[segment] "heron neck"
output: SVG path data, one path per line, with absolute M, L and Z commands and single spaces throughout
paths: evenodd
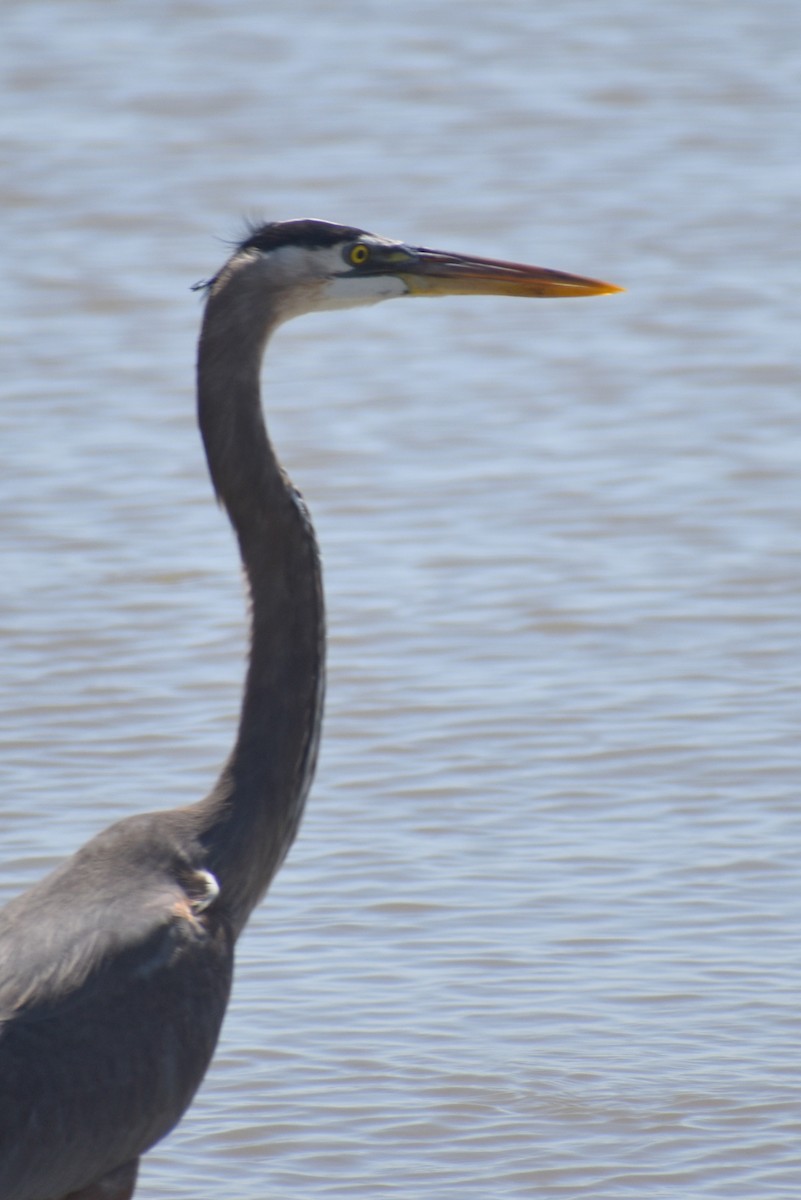
M 237 934 L 265 891 L 295 838 L 315 767 L 323 701 L 325 633 L 321 570 L 315 536 L 305 505 L 278 462 L 263 420 L 259 381 L 263 350 L 272 327 L 268 313 L 256 313 L 248 323 L 221 320 L 219 297 L 210 296 L 198 349 L 198 411 L 200 428 L 213 484 L 236 532 L 249 587 L 251 606 L 251 645 L 238 731 L 233 751 L 212 793 L 198 807 L 201 840 L 208 846 L 208 864 L 217 879 Z

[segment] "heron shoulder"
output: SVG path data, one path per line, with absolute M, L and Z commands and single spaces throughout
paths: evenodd
M 90 842 L 42 881 L 0 911 L 0 1018 L 41 1019 L 103 997 L 111 1004 L 115 996 L 162 975 L 210 956 L 216 963 L 232 955 L 223 912 L 214 910 L 218 887 L 212 875 L 176 852 L 165 852 L 165 839 L 150 829 L 148 820 L 138 817 L 109 828 Z M 159 844 L 159 854 L 152 854 L 152 842 Z

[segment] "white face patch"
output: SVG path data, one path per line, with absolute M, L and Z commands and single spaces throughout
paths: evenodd
M 331 280 L 321 287 L 317 308 L 321 310 L 336 309 L 367 305 L 408 294 L 407 285 L 398 276 L 388 275 L 353 275 Z
M 306 313 L 368 305 L 407 294 L 407 286 L 397 275 L 360 273 L 352 271 L 343 255 L 343 247 L 308 247 L 285 245 L 261 255 L 264 270 L 269 273 L 269 285 L 276 295 L 275 313 L 280 322 Z M 390 246 L 398 243 L 372 235 L 359 239 L 366 244 Z

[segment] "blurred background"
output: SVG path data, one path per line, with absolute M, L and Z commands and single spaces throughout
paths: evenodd
M 324 557 L 330 625 L 329 695 L 321 764 L 300 839 L 241 944 L 237 985 L 217 1059 L 189 1116 L 144 1162 L 142 1198 L 513 1198 L 796 1197 L 801 1168 L 799 803 L 801 703 L 799 313 L 801 12 L 794 0 L 455 2 L 188 0 L 4 0 L 0 22 L 3 283 L 0 427 L 0 893 L 9 897 L 114 817 L 200 798 L 232 742 L 247 638 L 234 540 L 213 501 L 194 424 L 193 357 L 201 306 L 188 287 L 218 267 L 246 219 L 315 216 L 446 249 L 519 259 L 617 281 L 627 294 L 565 303 L 472 297 L 314 316 L 281 330 L 268 352 L 264 397 L 274 441 L 314 513 Z

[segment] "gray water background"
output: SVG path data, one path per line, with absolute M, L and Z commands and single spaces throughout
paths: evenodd
M 8 897 L 116 816 L 200 798 L 232 743 L 245 654 L 244 602 L 232 537 L 212 498 L 193 419 L 192 366 L 200 306 L 187 287 L 219 266 L 244 217 L 322 216 L 428 245 L 522 259 L 608 278 L 628 287 L 625 295 L 565 303 L 461 298 L 312 317 L 281 330 L 268 355 L 264 394 L 274 440 L 313 511 L 323 549 L 330 623 L 330 681 L 321 765 L 299 842 L 242 942 L 235 993 L 216 1062 L 184 1124 L 145 1160 L 142 1198 L 435 1197 L 439 1200 L 797 1197 L 801 1191 L 799 787 L 801 783 L 801 436 L 798 249 L 801 230 L 801 12 L 795 0 L 401 3 L 5 0 L 0 15 L 0 218 L 3 270 L 0 429 L 0 892 Z

